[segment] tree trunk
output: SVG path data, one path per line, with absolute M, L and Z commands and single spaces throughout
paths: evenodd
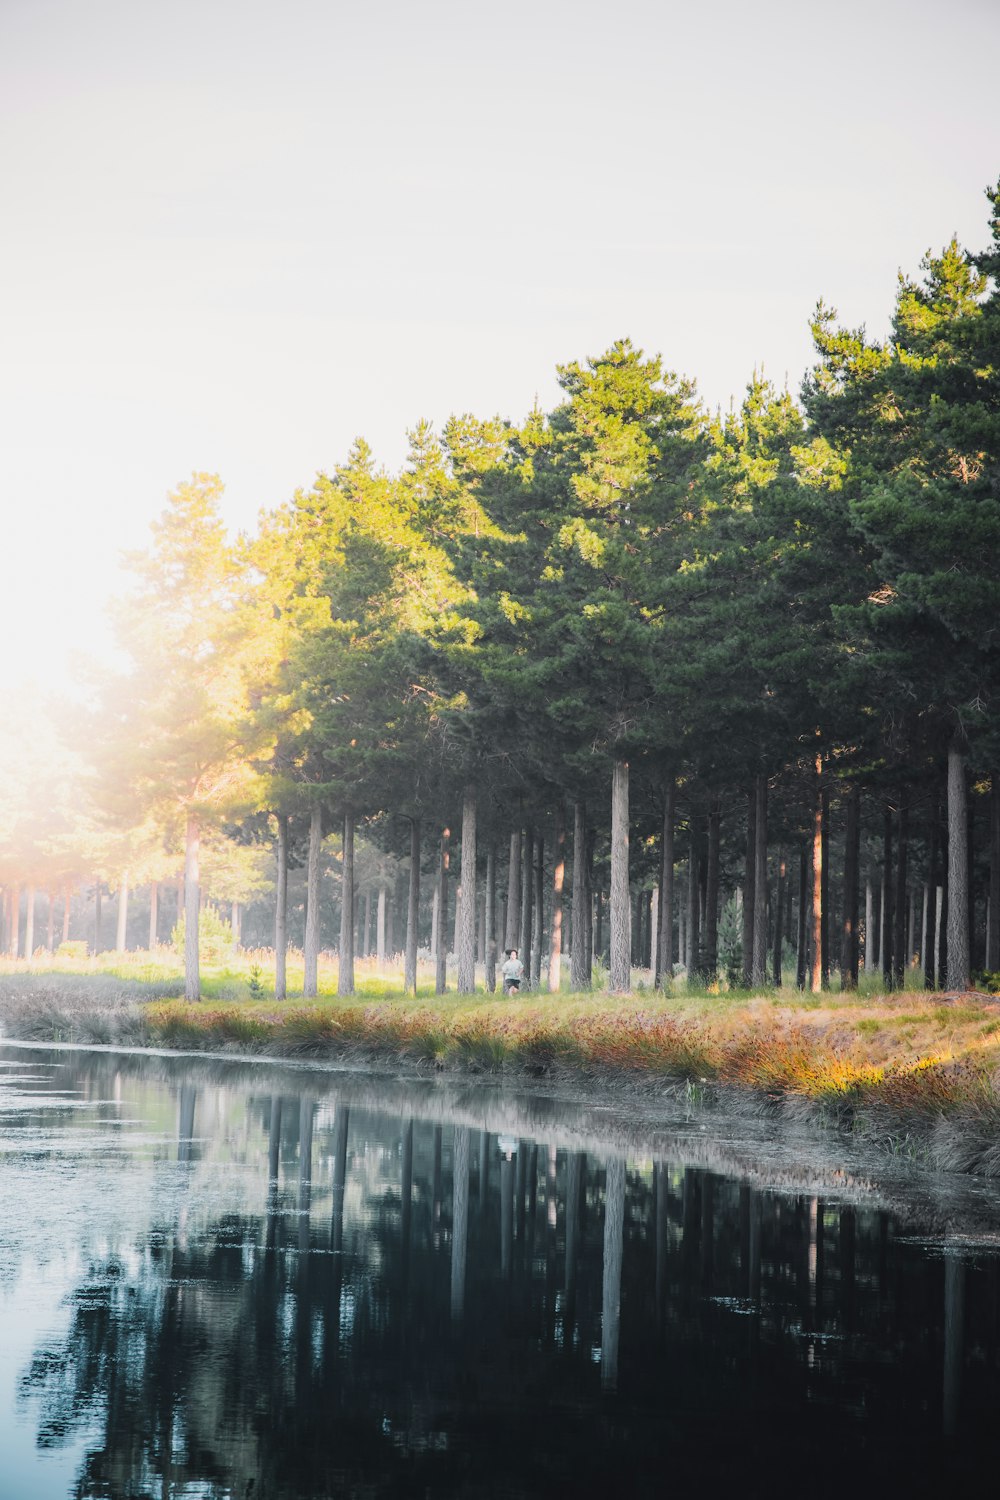
M 949 990 L 966 990 L 970 983 L 968 849 L 968 826 L 966 784 L 966 757 L 963 745 L 953 740 L 948 753 L 948 841 L 947 986 Z
M 125 952 L 127 944 L 127 925 L 129 894 L 129 875 L 126 869 L 121 875 L 118 892 L 116 929 L 115 952 Z
M 158 946 L 158 893 L 159 887 L 157 881 L 152 881 L 150 887 L 149 925 L 148 946 L 151 952 Z M 234 938 L 239 941 L 238 930 L 234 930 Z
M 63 912 L 62 942 L 69 942 L 71 910 L 71 888 L 67 881 L 64 886 L 63 901 L 64 901 Z
M 275 938 L 275 1000 L 284 1000 L 287 995 L 286 970 L 287 954 L 287 884 L 288 862 L 288 814 L 278 813 L 277 818 Z
M 822 794 L 822 876 L 821 899 L 821 960 L 822 982 L 824 990 L 829 987 L 830 969 L 830 937 L 831 923 L 830 900 L 829 807 L 829 792 L 824 782 Z
M 594 941 L 593 950 L 595 955 L 603 961 L 604 951 L 604 894 L 602 890 L 594 892 Z
M 742 959 L 744 987 L 749 988 L 752 982 L 755 890 L 756 850 L 755 820 L 756 816 L 756 788 L 752 785 L 748 791 L 747 828 L 743 898 L 742 931 Z
M 796 987 L 804 992 L 806 982 L 807 968 L 807 895 L 810 871 L 807 846 L 804 841 L 800 849 L 799 864 Z
M 354 815 L 352 810 L 347 810 L 344 815 L 343 828 L 341 918 L 338 964 L 338 996 L 349 996 L 354 994 L 354 925 L 355 911 L 354 868 Z
M 511 833 L 508 874 L 507 913 L 504 940 L 505 952 L 518 947 L 520 941 L 522 833 L 519 828 Z
M 586 911 L 588 893 L 586 873 L 586 811 L 584 801 L 577 799 L 574 803 L 573 861 L 572 887 L 571 976 L 571 990 L 575 993 L 582 991 L 589 983 L 590 967 L 588 961 L 588 927 Z
M 234 943 L 239 948 L 241 941 L 242 909 L 241 905 L 238 901 L 231 902 L 230 921 L 231 931 Z
M 521 843 L 522 865 L 520 891 L 521 904 L 519 917 L 518 948 L 525 971 L 525 987 L 530 987 L 531 955 L 533 929 L 532 925 L 534 890 L 533 843 L 533 829 L 529 826 L 522 832 Z
M 200 828 L 198 817 L 189 814 L 187 821 L 186 832 L 184 885 L 185 895 L 185 998 L 190 1001 L 200 1000 L 199 929 L 200 894 L 199 884 Z M 99 937 L 99 920 L 98 916 L 98 941 Z
M 756 988 L 767 984 L 767 839 L 767 777 L 763 774 L 759 774 L 756 781 L 755 810 L 755 846 L 753 940 L 753 960 L 752 983 Z
M 565 812 L 561 797 L 557 802 L 553 866 L 552 907 L 550 930 L 550 949 L 548 971 L 548 988 L 551 993 L 559 993 L 561 986 L 561 973 L 563 894 L 565 867 Z
M 628 993 L 630 989 L 630 910 L 629 887 L 629 767 L 627 762 L 618 759 L 614 765 L 612 779 L 610 911 L 610 988 L 615 993 Z
M 387 892 L 384 885 L 380 883 L 377 894 L 376 923 L 376 957 L 380 974 L 386 962 L 386 918 Z
M 530 982 L 533 989 L 540 989 L 541 967 L 541 955 L 544 927 L 544 845 L 542 837 L 539 833 L 535 853 L 536 857 L 534 867 L 534 933 L 531 951 Z
M 904 800 L 898 811 L 898 830 L 896 876 L 894 904 L 893 961 L 893 982 L 895 988 L 902 988 L 908 960 L 906 927 L 907 909 L 906 885 L 907 881 L 909 810 Z
M 94 949 L 96 955 L 102 951 L 102 886 L 99 876 L 95 881 L 95 942 Z M 18 909 L 19 907 L 19 887 L 18 892 Z
M 701 957 L 700 948 L 699 872 L 700 858 L 697 823 L 693 815 L 690 821 L 690 845 L 688 867 L 687 910 L 687 967 L 689 979 L 699 974 Z
M 372 899 L 371 886 L 365 892 L 361 954 L 364 959 L 371 956 L 371 933 Z
M 846 799 L 846 814 L 843 901 L 840 965 L 842 990 L 852 990 L 857 988 L 859 955 L 857 926 L 858 922 L 860 838 L 860 795 L 857 787 L 851 787 Z
M 674 870 L 674 839 L 676 784 L 674 778 L 670 777 L 666 786 L 661 847 L 658 960 L 658 972 L 655 982 L 662 987 L 663 983 L 670 984 L 673 977 L 674 949 L 673 944 Z
M 55 894 L 51 888 L 47 892 L 47 922 L 46 945 L 47 952 L 51 954 L 54 949 Z
M 421 819 L 414 817 L 410 821 L 410 864 L 408 884 L 406 947 L 404 966 L 404 990 L 416 995 L 417 985 L 417 965 L 421 845 Z
M 30 964 L 34 949 L 34 927 L 36 896 L 34 884 L 27 887 L 26 904 L 25 945 L 25 956 Z
M 989 973 L 994 974 L 1000 971 L 1000 772 L 994 770 L 991 780 L 990 807 L 990 852 L 989 905 L 990 919 L 985 966 Z
M 447 949 L 448 887 L 450 860 L 450 829 L 446 827 L 441 831 L 439 857 L 438 884 L 438 937 L 436 957 L 435 990 L 437 994 L 445 994 L 447 987 Z
M 318 955 L 320 943 L 320 865 L 323 834 L 323 811 L 320 803 L 314 803 L 310 811 L 309 838 L 307 864 L 306 913 L 304 939 L 304 996 L 311 999 L 318 994 Z
M 462 827 L 461 870 L 462 893 L 459 920 L 458 965 L 458 992 L 472 995 L 475 991 L 475 935 L 477 836 L 477 797 L 475 784 L 468 782 L 465 787 L 463 801 Z
M 822 898 L 823 874 L 823 762 L 821 753 L 817 752 L 815 759 L 815 776 L 812 854 L 812 953 L 811 992 L 816 995 L 822 992 Z
M 775 987 L 780 988 L 782 984 L 782 953 L 784 900 L 786 876 L 786 867 L 784 859 L 779 848 L 777 868 L 777 886 L 776 893 L 772 976 Z
M 496 985 L 496 966 L 497 952 L 496 929 L 496 847 L 492 838 L 488 844 L 486 871 L 486 890 L 484 916 L 484 931 L 485 953 L 484 980 L 487 993 L 494 993 Z
M 864 968 L 866 973 L 873 972 L 875 967 L 874 955 L 875 951 L 874 906 L 872 887 L 870 877 L 865 883 L 865 931 L 864 954 Z
M 887 992 L 892 989 L 894 976 L 893 951 L 894 926 L 893 895 L 893 829 L 891 808 L 886 804 L 883 827 L 883 886 L 881 932 L 882 936 L 881 952 L 883 984 Z
M 719 880 L 721 825 L 721 799 L 715 795 L 710 804 L 708 818 L 708 842 L 705 909 L 704 969 L 709 982 L 715 982 L 718 976 L 718 934 Z

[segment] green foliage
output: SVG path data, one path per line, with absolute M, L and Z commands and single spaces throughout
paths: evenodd
M 215 964 L 231 957 L 236 949 L 231 926 L 222 920 L 211 908 L 203 908 L 199 914 L 199 951 L 204 961 Z M 171 944 L 177 954 L 184 955 L 186 926 L 184 914 L 171 931 Z
M 718 930 L 718 954 L 720 968 L 724 974 L 729 988 L 733 990 L 740 988 L 743 974 L 742 905 L 734 892 L 725 903 L 720 914 Z

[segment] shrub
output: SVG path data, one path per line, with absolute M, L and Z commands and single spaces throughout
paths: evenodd
M 230 924 L 222 920 L 213 910 L 206 908 L 199 913 L 199 951 L 202 962 L 217 963 L 233 955 L 235 948 L 234 936 Z M 184 955 L 186 930 L 183 914 L 171 932 L 171 945 L 178 954 Z

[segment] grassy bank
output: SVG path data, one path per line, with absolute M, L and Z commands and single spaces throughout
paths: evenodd
M 729 1085 L 765 1106 L 814 1112 L 908 1141 L 947 1120 L 955 1126 L 955 1165 L 1000 1171 L 1000 1006 L 986 995 L 952 999 L 906 991 L 890 998 L 826 995 L 822 1003 L 790 991 L 754 996 L 681 992 L 672 996 L 526 995 L 508 1002 L 491 996 L 433 996 L 428 982 L 416 999 L 404 998 L 372 974 L 351 1002 L 327 994 L 315 1001 L 180 1001 L 160 976 L 9 971 L 0 975 L 0 1024 L 8 1037 L 358 1061 L 403 1062 L 412 1067 L 542 1076 L 560 1072 L 682 1085 L 705 1092 Z
M 0 974 L 0 1022 L 6 1035 L 45 1041 L 77 1041 L 385 1063 L 427 1068 L 543 1076 L 566 1072 L 601 1080 L 627 1078 L 650 1086 L 683 1085 L 696 1091 L 738 1090 L 744 1104 L 818 1114 L 886 1138 L 891 1147 L 927 1151 L 932 1137 L 938 1164 L 1000 1172 L 1000 1007 L 990 996 L 934 997 L 910 990 L 890 997 L 825 995 L 821 1003 L 788 990 L 751 996 L 682 992 L 671 996 L 527 995 L 507 1002 L 491 996 L 434 996 L 428 979 L 415 1000 L 375 974 L 361 980 L 361 993 L 347 1002 L 327 993 L 314 1002 L 204 999 L 193 1005 L 175 997 L 161 975 L 8 971 Z

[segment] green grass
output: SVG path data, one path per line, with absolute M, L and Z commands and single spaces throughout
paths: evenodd
M 485 993 L 436 995 L 429 964 L 422 967 L 416 997 L 404 995 L 396 972 L 378 973 L 373 960 L 357 963 L 355 995 L 337 999 L 335 964 L 321 964 L 318 999 L 301 999 L 301 965 L 292 957 L 288 1001 L 275 1001 L 267 954 L 248 953 L 205 970 L 200 1002 L 184 1002 L 179 960 L 168 951 L 26 965 L 0 964 L 0 1022 L 8 1034 L 42 1039 L 124 1041 L 184 1048 L 352 1058 L 406 1059 L 422 1066 L 541 1073 L 564 1068 L 587 1074 L 628 1074 L 690 1082 L 732 1084 L 772 1097 L 794 1096 L 820 1104 L 864 1109 L 888 1102 L 896 1112 L 927 1115 L 970 1109 L 1000 1119 L 1000 1017 L 993 1002 L 973 998 L 952 1005 L 913 989 L 882 998 L 877 992 L 812 996 L 785 989 L 740 993 L 676 983 L 666 995 L 640 986 L 632 995 L 529 993 L 508 1001 Z M 265 982 L 261 998 L 248 999 L 251 971 L 257 965 Z

